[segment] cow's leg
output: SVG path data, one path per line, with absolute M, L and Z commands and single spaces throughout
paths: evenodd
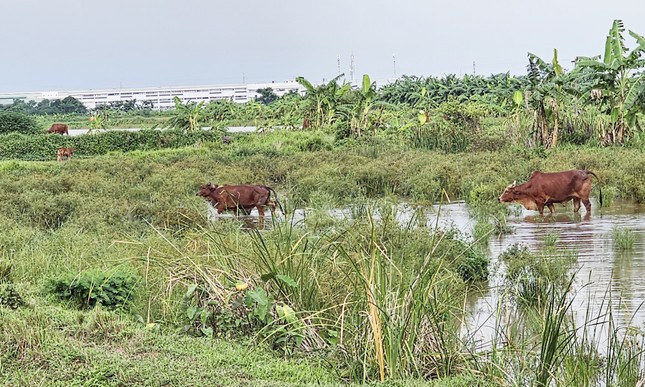
M 555 213 L 555 209 L 553 203 L 548 203 L 547 206 L 548 207 L 551 214 Z
M 543 215 L 545 204 L 545 202 L 536 200 L 535 202 L 538 212 L 539 210 L 540 215 Z
M 588 214 L 589 213 L 591 212 L 591 203 L 589 199 L 586 199 L 582 200 L 582 202 L 584 205 Z
M 580 208 L 581 204 L 581 202 L 579 198 L 575 197 L 573 198 L 574 208 L 574 212 L 578 212 Z
M 258 211 L 259 217 L 260 219 L 264 219 L 265 214 L 264 213 L 264 206 L 262 205 L 257 205 L 256 207 Z
M 276 206 L 275 202 L 270 201 L 266 203 L 269 206 L 272 217 L 275 217 L 275 212 Z

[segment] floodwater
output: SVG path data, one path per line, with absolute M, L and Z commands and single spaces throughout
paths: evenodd
M 576 276 L 571 294 L 573 298 L 572 309 L 579 327 L 591 318 L 601 316 L 609 312 L 608 306 L 611 299 L 611 312 L 616 326 L 642 326 L 645 321 L 645 274 L 645 206 L 627 201 L 614 201 L 609 208 L 598 209 L 598 204 L 592 201 L 592 214 L 587 216 L 583 207 L 580 211 L 582 215 L 573 213 L 571 206 L 563 207 L 557 206 L 555 215 L 540 217 L 536 211 L 523 210 L 521 214 L 508 218 L 508 224 L 515 231 L 511 234 L 492 237 L 489 242 L 489 252 L 493 269 L 497 266 L 497 272 L 493 272 L 487 290 L 470 306 L 472 320 L 466 325 L 475 340 L 485 346 L 493 336 L 496 321 L 491 317 L 499 307 L 500 295 L 504 292 L 502 279 L 503 265 L 499 265 L 498 258 L 500 254 L 516 243 L 526 246 L 533 252 L 543 251 L 547 240 L 556 238 L 554 251 L 550 256 L 556 265 L 562 264 L 556 260 L 568 260 L 567 256 L 577 257 L 571 267 L 570 273 Z M 634 237 L 633 249 L 621 251 L 614 246 L 614 229 L 631 230 Z M 453 215 L 462 225 L 470 222 L 465 208 L 453 208 Z M 608 332 L 598 331 L 594 339 L 603 342 Z
M 607 306 L 610 297 L 614 322 L 617 326 L 642 326 L 645 322 L 645 305 L 641 305 L 645 300 L 645 206 L 631 202 L 615 200 L 609 207 L 601 208 L 592 200 L 592 214 L 587 215 L 583 206 L 578 214 L 573 213 L 571 204 L 565 207 L 557 205 L 555 214 L 542 217 L 536 212 L 522 209 L 507 218 L 507 224 L 513 229 L 512 233 L 499 236 L 491 236 L 488 246 L 492 272 L 486 289 L 468 305 L 471 317 L 465 324 L 464 333 L 482 347 L 490 346 L 498 321 L 494 320 L 500 305 L 500 298 L 504 290 L 503 274 L 504 268 L 498 259 L 499 255 L 515 244 L 526 246 L 530 251 L 537 252 L 543 251 L 547 240 L 555 240 L 555 249 L 547 250 L 554 252 L 549 258 L 554 260 L 554 265 L 571 264 L 570 273 L 576 275 L 572 291 L 574 312 L 579 327 L 591 316 L 596 317 L 608 312 Z M 462 202 L 439 205 L 426 213 L 427 227 L 433 228 L 437 225 L 441 228 L 456 227 L 469 239 L 476 222 L 470 217 L 466 204 Z M 633 249 L 626 251 L 620 251 L 614 247 L 613 229 L 631 230 L 634 236 Z M 419 214 L 412 208 L 402 204 L 397 210 L 397 218 L 404 225 Z M 330 214 L 336 217 L 351 217 L 349 210 L 334 210 Z M 307 216 L 305 210 L 298 210 L 294 216 L 295 222 Z M 246 218 L 247 225 L 252 226 L 257 223 L 257 216 L 252 215 Z M 607 336 L 602 331 L 595 339 L 602 342 Z M 576 257 L 572 264 L 568 263 L 571 256 Z M 269 215 L 266 224 L 271 224 Z M 213 210 L 210 217 L 216 217 Z M 555 262 L 563 259 L 565 263 Z

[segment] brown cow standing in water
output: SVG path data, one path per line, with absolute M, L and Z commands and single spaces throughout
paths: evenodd
M 255 185 L 218 185 L 210 183 L 201 186 L 197 194 L 210 201 L 220 215 L 224 211 L 235 211 L 247 215 L 251 212 L 253 208 L 257 208 L 260 219 L 264 219 L 264 207 L 267 206 L 271 209 L 272 216 L 275 212 L 275 203 L 269 199 L 271 191 L 275 192 L 271 187 Z
M 47 131 L 47 133 L 57 133 L 62 135 L 65 134 L 69 135 L 68 130 L 68 125 L 66 124 L 53 124 Z
M 564 203 L 572 199 L 574 202 L 574 212 L 578 212 L 582 201 L 588 214 L 591 212 L 591 203 L 589 199 L 589 195 L 591 190 L 591 176 L 598 178 L 593 172 L 586 170 L 569 170 L 569 171 L 546 173 L 535 171 L 527 182 L 519 185 L 514 183 L 508 186 L 498 200 L 505 203 L 516 202 L 522 204 L 526 209 L 539 211 L 543 216 L 544 206 L 548 207 L 551 214 L 555 212 L 554 203 Z M 602 207 L 602 191 L 600 191 L 599 200 Z
M 71 147 L 62 147 L 57 150 L 57 161 L 60 162 L 64 160 L 65 159 L 70 159 L 75 150 L 75 148 Z

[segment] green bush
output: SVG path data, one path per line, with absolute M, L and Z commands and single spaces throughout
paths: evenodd
M 67 275 L 60 278 L 50 280 L 47 286 L 47 291 L 63 300 L 71 301 L 81 308 L 92 308 L 99 304 L 112 309 L 127 307 L 133 300 L 136 285 L 138 281 L 136 277 L 128 274 L 118 272 L 112 273 L 108 273 L 100 271 L 90 271 L 75 275 Z
M 20 294 L 16 290 L 13 284 L 9 283 L 0 283 L 0 306 L 9 307 L 7 308 L 16 309 L 21 306 L 25 304 Z
M 35 133 L 39 131 L 37 123 L 33 118 L 22 113 L 7 111 L 0 111 L 0 134 L 15 132 L 27 134 L 31 133 Z
M 187 133 L 177 130 L 153 130 L 125 131 L 114 130 L 94 134 L 73 137 L 48 135 L 44 134 L 32 135 L 13 133 L 2 135 L 0 130 L 0 158 L 5 159 L 32 160 L 55 160 L 58 147 L 76 147 L 74 158 L 81 157 L 102 155 L 112 152 L 129 152 L 137 150 L 144 151 L 191 146 L 207 142 L 220 142 L 221 133 L 214 131 L 198 131 Z

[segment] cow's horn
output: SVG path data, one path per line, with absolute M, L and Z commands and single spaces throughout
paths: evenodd
M 512 184 L 513 188 L 514 187 L 516 186 L 516 182 L 515 180 Z

